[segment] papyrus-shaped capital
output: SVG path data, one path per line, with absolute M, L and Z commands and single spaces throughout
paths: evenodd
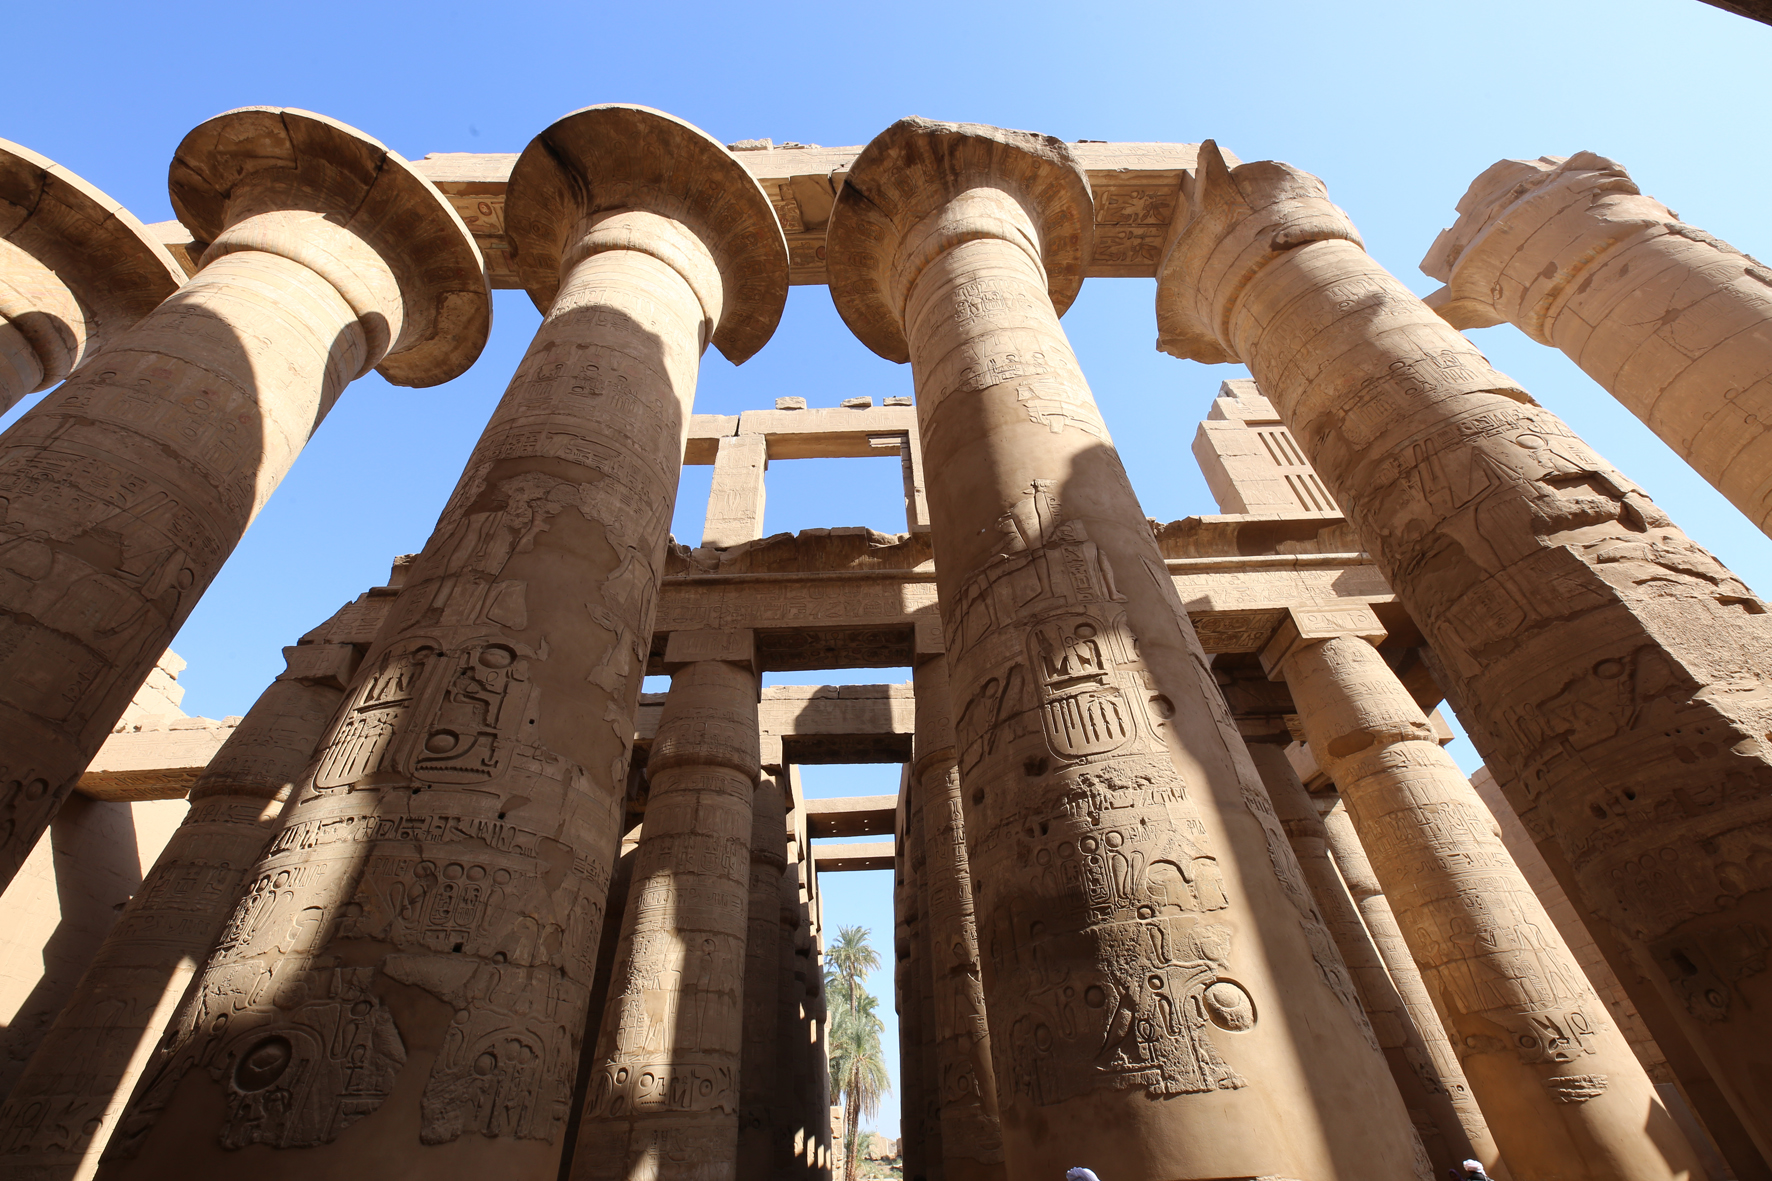
M 1159 271 L 1157 310 L 1160 352 L 1209 364 L 1240 361 L 1227 328 L 1239 296 L 1253 275 L 1285 251 L 1311 242 L 1340 239 L 1363 245 L 1348 215 L 1331 202 L 1321 179 L 1279 161 L 1257 161 L 1230 167 L 1214 140 L 1202 143 L 1185 218 L 1178 220 Z

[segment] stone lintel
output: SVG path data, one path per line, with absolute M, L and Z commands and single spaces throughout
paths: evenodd
M 682 629 L 671 634 L 666 642 L 663 664 L 666 672 L 674 672 L 689 664 L 713 661 L 735 664 L 755 670 L 757 666 L 757 641 L 753 632 L 745 628 Z
M 1271 680 L 1283 679 L 1286 660 L 1297 651 L 1313 642 L 1347 636 L 1363 639 L 1377 646 L 1389 633 L 1369 606 L 1358 602 L 1314 605 L 1307 607 L 1288 607 L 1278 629 L 1260 652 L 1260 661 Z
M 870 836 L 890 834 L 894 832 L 897 801 L 899 796 L 891 795 L 818 799 L 806 801 L 809 836 L 815 838 Z
M 818 872 L 838 872 L 872 870 L 892 870 L 895 865 L 895 840 L 814 846 L 810 847 L 815 868 Z
M 241 719 L 184 718 L 180 717 L 109 735 L 75 787 L 80 793 L 96 800 L 133 801 L 184 798 L 202 771 Z

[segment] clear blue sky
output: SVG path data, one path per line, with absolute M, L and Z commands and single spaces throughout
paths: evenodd
M 993 5 L 907 0 L 888 5 L 683 4 L 231 3 L 16 5 L 4 17 L 9 53 L 0 132 L 79 172 L 149 222 L 169 218 L 165 167 L 184 132 L 216 112 L 250 103 L 306 107 L 355 125 L 413 159 L 431 151 L 517 151 L 558 115 L 595 101 L 635 101 L 671 111 L 720 137 L 858 145 L 906 113 L 1038 130 L 1067 139 L 1191 141 L 1213 136 L 1244 159 L 1280 158 L 1320 174 L 1363 231 L 1371 253 L 1422 294 L 1435 287 L 1415 267 L 1472 177 L 1499 158 L 1593 150 L 1625 161 L 1645 190 L 1741 249 L 1772 260 L 1764 209 L 1772 183 L 1766 116 L 1772 30 L 1690 0 L 1493 0 L 1479 5 L 1413 0 Z M 501 292 L 493 338 L 476 368 L 444 388 L 403 391 L 370 376 L 349 390 L 178 637 L 191 713 L 241 714 L 281 666 L 279 649 L 385 574 L 392 555 L 417 550 L 539 319 L 522 292 Z M 1065 321 L 1149 514 L 1164 520 L 1215 510 L 1187 449 L 1218 382 L 1242 370 L 1177 362 L 1153 351 L 1152 281 L 1090 279 Z M 1504 326 L 1473 334 L 1491 357 L 1654 495 L 1682 526 L 1763 592 L 1772 593 L 1772 544 L 1559 354 Z M 731 414 L 791 393 L 828 406 L 847 396 L 909 394 L 908 372 L 873 357 L 843 329 L 823 288 L 796 288 L 775 341 L 741 370 L 708 353 L 697 409 Z M 894 461 L 855 460 L 784 463 L 770 473 L 767 529 L 852 525 L 903 529 Z M 890 964 L 889 875 L 831 875 L 827 923 L 865 923 Z M 806 770 L 810 795 L 871 794 L 896 790 L 897 768 Z M 689 469 L 675 525 L 679 538 L 698 539 L 709 470 Z M 847 680 L 904 680 L 908 673 L 862 671 Z M 873 984 L 889 996 L 889 968 Z

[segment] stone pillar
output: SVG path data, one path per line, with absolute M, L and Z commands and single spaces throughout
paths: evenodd
M 782 788 L 773 769 L 765 769 L 760 776 L 753 803 L 743 1011 L 743 1046 L 740 1067 L 740 1119 L 736 1176 L 739 1181 L 780 1181 L 778 1154 L 779 1130 L 788 1112 L 784 1083 L 778 1067 L 779 1041 L 785 1032 L 779 1025 L 779 977 L 782 967 L 780 951 L 783 934 L 781 891 L 786 859 L 785 807 Z
M 1092 247 L 1093 202 L 1082 170 L 1063 143 L 1025 132 L 905 119 L 879 136 L 856 158 L 833 212 L 828 249 L 832 295 L 845 320 L 876 353 L 913 365 L 975 893 L 1007 1173 L 1035 1177 L 1061 1158 L 1086 1162 L 1104 1177 L 1415 1176 L 1420 1149 L 1329 937 L 1322 929 L 1057 317 L 1075 296 Z
M 945 656 L 925 657 L 913 670 L 916 692 L 916 729 L 912 780 L 922 801 L 927 907 L 924 919 L 930 952 L 936 1070 L 932 1082 L 939 1105 L 945 1175 L 949 1181 L 1002 1181 L 1005 1177 L 994 1073 L 979 962 L 979 953 Z
M 1698 1161 L 1630 1048 L 1506 849 L 1490 814 L 1440 743 L 1425 715 L 1372 645 L 1386 634 L 1369 607 L 1293 609 L 1260 656 L 1271 678 L 1286 680 L 1317 763 L 1332 777 L 1425 980 L 1505 1160 L 1524 1177 L 1588 1178 L 1592 1181 L 1670 1181 L 1698 1174 Z
M 703 546 L 722 548 L 762 538 L 765 500 L 765 474 L 767 467 L 766 436 L 741 434 L 722 437 L 718 444 L 702 542 Z
M 795 1179 L 810 1177 L 816 1154 L 816 1139 L 811 1118 L 815 1104 L 811 1096 L 812 1057 L 817 1038 L 812 1026 L 804 972 L 810 957 L 801 955 L 802 945 L 810 948 L 807 919 L 801 899 L 800 874 L 806 870 L 800 855 L 803 844 L 790 836 L 787 861 L 782 880 L 781 974 L 778 1000 L 781 1037 L 777 1069 L 784 1088 L 787 1114 L 779 1159 L 781 1177 Z
M 1772 822 L 1772 614 L 1738 579 L 1680 532 L 1637 486 L 1607 464 L 1359 248 L 1355 230 L 1315 178 L 1273 161 L 1228 168 L 1215 147 L 1204 147 L 1188 214 L 1164 261 L 1157 302 L 1162 349 L 1200 361 L 1243 361 L 1301 445 L 1436 654 L 1466 728 L 1576 905 L 1657 970 L 1656 986 L 1765 1150 L 1771 1117 L 1772 1039 L 1772 922 L 1772 861 L 1759 834 Z
M 198 273 L 133 327 L 109 334 L 102 363 L 88 363 L 0 436 L 0 839 L 0 886 L 10 878 L 239 539 L 346 385 L 375 367 L 394 384 L 429 387 L 457 376 L 478 356 L 489 328 L 490 306 L 480 254 L 446 200 L 398 156 L 354 129 L 302 111 L 250 108 L 218 116 L 189 133 L 174 157 L 169 178 L 173 207 L 198 240 L 211 242 Z
M 921 1134 L 926 1181 L 947 1181 L 945 1139 L 942 1112 L 940 1033 L 936 1023 L 934 989 L 934 949 L 931 935 L 930 878 L 927 853 L 928 831 L 926 800 L 917 783 L 907 774 L 901 784 L 901 796 L 910 800 L 905 856 L 913 866 L 907 886 L 915 891 L 914 923 L 910 932 L 914 950 L 906 1004 L 915 1008 L 915 1054 L 918 1071 L 916 1104 L 913 1119 Z
M 175 292 L 186 277 L 174 258 L 133 215 L 82 178 L 22 146 L 0 138 L 0 413 L 25 396 L 54 386 Z
M 1772 527 L 1772 269 L 1696 227 L 1686 225 L 1662 203 L 1641 193 L 1621 164 L 1587 151 L 1572 156 L 1500 161 L 1477 178 L 1458 205 L 1459 220 L 1437 238 L 1421 270 L 1448 285 L 1426 300 L 1457 329 L 1511 322 L 1539 343 L 1558 347 L 1766 532 Z
M 744 1030 L 753 802 L 759 776 L 757 703 L 760 691 L 752 637 L 749 632 L 673 633 L 665 657 L 675 671 L 647 764 L 650 789 L 611 991 L 601 1030 L 572 1173 L 573 1181 L 622 1181 L 635 1176 L 721 1181 L 736 1178 Z
M 923 956 L 921 901 L 922 894 L 916 873 L 921 864 L 909 854 L 919 834 L 914 822 L 913 783 L 910 791 L 900 790 L 895 863 L 895 1006 L 898 1017 L 900 1121 L 903 1181 L 929 1181 L 929 1131 L 925 1122 L 927 1081 L 925 1074 L 922 981 L 927 974 L 927 962 Z
M 428 1177 L 440 1169 L 526 1180 L 555 1174 L 623 812 L 628 758 L 699 357 L 708 339 L 739 360 L 761 347 L 785 299 L 785 251 L 767 198 L 726 150 L 686 124 L 644 108 L 604 106 L 569 115 L 532 142 L 514 167 L 506 212 L 531 294 L 548 312 L 393 609 L 160 1060 L 156 1081 L 138 1095 L 103 1176 L 158 1178 L 233 1167 L 231 1150 L 257 1143 L 283 1148 L 253 1166 L 265 1181 L 379 1169 L 386 1159 Z
M 1249 751 L 1332 936 L 1348 968 L 1409 1113 L 1439 1176 L 1471 1157 L 1480 1160 L 1492 1177 L 1505 1177 L 1499 1166 L 1499 1153 L 1450 1049 L 1436 1058 L 1427 1046 L 1429 1036 L 1445 1047 L 1445 1035 L 1430 1007 L 1426 1012 L 1432 1030 L 1425 1036 L 1399 991 L 1329 853 L 1326 830 L 1313 801 L 1280 747 L 1270 743 L 1249 743 Z
M 169 1024 L 192 976 L 213 947 L 240 895 L 243 879 L 271 836 L 290 791 L 317 747 L 395 593 L 392 585 L 368 592 L 284 651 L 287 666 L 249 710 L 190 790 L 191 809 L 120 916 L 0 1110 L 0 1175 L 4 1181 L 71 1181 L 92 1176 L 117 1120 L 160 1034 Z M 396 587 L 404 571 L 396 565 L 392 581 Z

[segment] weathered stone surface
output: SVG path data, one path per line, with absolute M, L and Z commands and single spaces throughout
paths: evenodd
M 775 773 L 765 771 L 759 775 L 753 799 L 743 1005 L 743 1041 L 740 1065 L 739 1125 L 736 1181 L 779 1181 L 779 1148 L 790 1112 L 779 1066 L 781 947 L 783 930 L 781 896 L 787 844 L 785 795 Z
M 1414 1126 L 1438 1175 L 1458 1168 L 1464 1159 L 1478 1158 L 1493 1176 L 1499 1166 L 1499 1154 L 1464 1078 L 1449 1053 L 1436 1060 L 1427 1047 L 1427 1036 L 1446 1041 L 1437 1019 L 1425 1038 L 1385 965 L 1329 852 L 1326 830 L 1316 808 L 1278 744 L 1251 744 L 1249 751 L 1305 877 L 1368 1016 Z
M 158 856 L 0 1109 L 0 1177 L 12 1181 L 74 1181 L 91 1176 L 158 1037 L 174 1015 L 189 981 L 216 942 L 240 895 L 245 874 L 263 851 L 290 791 L 324 735 L 370 637 L 359 634 L 359 642 L 315 640 L 285 649 L 287 667 L 230 732 L 191 789 L 191 809 Z M 394 597 L 391 586 L 368 592 L 315 631 L 336 633 L 342 616 L 363 619 L 362 603 L 384 613 Z
M 1053 139 L 993 128 L 905 119 L 875 139 L 854 162 L 830 222 L 831 292 L 846 323 L 878 354 L 913 365 L 978 910 L 990 928 L 979 933 L 994 1047 L 1007 1171 L 1032 1176 L 1061 1152 L 1110 1175 L 1181 1177 L 1416 1175 L 1419 1148 L 1357 1003 L 1331 989 L 1296 901 L 1304 889 L 1209 670 L 1057 317 L 1075 296 L 1091 255 L 1095 205 L 1076 154 Z M 1278 1117 L 1294 1108 L 1318 1111 L 1310 1126 Z M 1307 1077 L 1292 1066 L 1302 1056 L 1316 1065 Z
M 250 108 L 215 117 L 190 133 L 175 154 L 169 182 L 175 210 L 210 242 L 201 271 L 136 325 L 112 336 L 99 363 L 87 365 L 0 436 L 0 496 L 8 502 L 0 534 L 0 853 L 0 883 L 9 878 L 245 530 L 346 385 L 375 366 L 396 385 L 433 385 L 456 376 L 477 357 L 489 326 L 490 304 L 479 254 L 465 228 L 433 187 L 384 146 L 349 127 L 302 111 Z
M 1199 424 L 1192 451 L 1221 512 L 1229 514 L 1262 514 L 1333 513 L 1340 512 L 1266 398 L 1262 396 L 1253 381 L 1225 381 L 1207 419 Z
M 729 1181 L 737 1175 L 745 1007 L 747 915 L 751 890 L 752 801 L 758 778 L 756 707 L 758 680 L 751 665 L 704 659 L 677 670 L 648 762 L 651 785 L 611 988 L 597 1047 L 572 1173 L 575 1181 L 625 1181 L 639 1173 L 663 1180 Z
M 547 313 L 297 794 L 200 986 L 164 1050 L 160 1084 L 136 1096 L 128 1158 L 105 1166 L 114 1177 L 168 1177 L 253 1142 L 282 1148 L 257 1167 L 268 1179 L 389 1167 L 399 1177 L 432 1176 L 440 1167 L 534 1179 L 555 1174 L 625 802 L 629 749 L 699 357 L 708 340 L 739 360 L 761 347 L 786 300 L 785 253 L 761 192 L 721 148 L 692 127 L 647 108 L 606 106 L 566 116 L 533 141 L 512 177 L 511 212 L 531 295 Z M 286 907 L 302 922 L 255 922 Z
M 1738 579 L 1680 532 L 1640 489 L 1588 448 L 1360 249 L 1354 229 L 1314 177 L 1273 161 L 1230 168 L 1204 149 L 1190 217 L 1168 255 L 1157 301 L 1162 348 L 1200 361 L 1243 361 L 1297 438 L 1443 666 L 1445 686 L 1469 732 L 1579 909 L 1657 971 L 1655 984 L 1758 1139 L 1772 1120 L 1772 1001 L 1772 974 L 1760 949 L 1772 935 L 1772 858 L 1764 851 L 1772 825 L 1772 700 L 1763 671 L 1772 664 L 1772 615 Z
M 1506 849 L 1474 789 L 1439 744 L 1428 721 L 1370 643 L 1382 637 L 1375 617 L 1357 608 L 1335 612 L 1298 610 L 1262 656 L 1263 664 L 1291 687 L 1309 746 L 1338 789 L 1397 919 L 1504 1158 L 1521 1176 L 1665 1181 L 1690 1175 L 1699 1163 L 1639 1063 Z
M 180 286 L 186 276 L 176 260 L 147 228 L 121 206 L 79 176 L 20 145 L 0 139 L 0 412 L 12 406 L 23 396 L 52 387 L 142 319 Z
M 1560 348 L 1762 529 L 1772 531 L 1772 299 L 1772 268 L 1681 219 L 1658 200 L 1642 194 L 1622 165 L 1589 151 L 1572 156 L 1500 161 L 1478 177 L 1458 205 L 1459 220 L 1439 236 L 1422 264 L 1423 271 L 1447 284 L 1426 301 L 1457 328 L 1512 322 L 1538 342 Z
M 964 812 L 945 657 L 932 655 L 914 669 L 917 691 L 917 748 L 911 778 L 922 797 L 924 932 L 927 944 L 934 1070 L 927 1082 L 938 1108 L 943 1175 L 950 1181 L 1001 1181 L 1006 1177 L 989 1030 L 979 962 L 978 935 L 964 825 Z

